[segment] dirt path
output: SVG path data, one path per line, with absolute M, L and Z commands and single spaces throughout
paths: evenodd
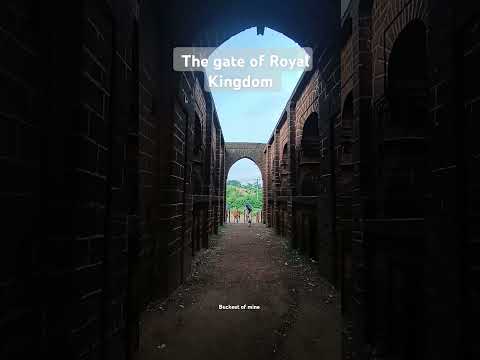
M 340 317 L 335 292 L 318 274 L 314 265 L 287 249 L 286 243 L 263 225 L 254 225 L 250 228 L 243 224 L 234 224 L 221 228 L 220 234 L 212 239 L 213 247 L 199 254 L 193 267 L 192 277 L 163 303 L 152 304 L 143 315 L 141 341 L 141 360 L 161 359 L 184 360 L 226 360 L 255 359 L 298 360 L 311 359 L 336 360 L 341 358 Z M 260 309 L 220 310 L 218 305 L 257 305 Z

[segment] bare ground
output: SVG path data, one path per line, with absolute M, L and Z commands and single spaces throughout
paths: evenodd
M 221 228 L 219 235 L 212 238 L 212 246 L 198 254 L 193 265 L 192 275 L 185 284 L 163 302 L 150 305 L 142 316 L 141 333 L 141 360 L 163 359 L 186 360 L 220 359 L 277 360 L 306 360 L 310 359 L 337 360 L 341 359 L 341 328 L 339 307 L 334 289 L 318 274 L 315 265 L 293 251 L 289 251 L 286 242 L 263 225 L 256 224 L 249 228 L 246 224 L 231 224 Z M 218 310 L 220 305 L 258 305 L 260 310 Z

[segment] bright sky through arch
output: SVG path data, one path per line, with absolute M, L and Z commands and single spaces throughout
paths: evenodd
M 282 91 L 259 91 L 243 89 L 241 91 L 212 89 L 212 95 L 214 99 L 224 136 L 226 142 L 267 142 L 277 122 L 301 75 L 302 71 L 284 71 L 280 69 L 276 69 L 282 76 Z M 286 48 L 300 48 L 300 46 L 292 40 L 279 32 L 266 28 L 263 36 L 257 34 L 256 28 L 250 28 L 230 38 L 219 47 L 220 49 L 271 48 L 279 49 Z
M 278 91 L 259 91 L 242 89 L 241 91 L 229 90 L 219 90 L 212 89 L 212 95 L 214 100 L 224 136 L 226 142 L 256 142 L 263 143 L 267 142 L 303 71 L 283 71 L 279 69 L 275 71 L 282 72 L 282 89 Z M 263 36 L 257 34 L 257 28 L 250 28 L 232 37 L 220 45 L 219 49 L 232 48 L 263 48 L 267 49 L 272 48 L 276 49 L 291 48 L 300 49 L 299 45 L 289 38 L 279 32 L 266 28 Z M 242 165 L 242 178 L 254 178 L 255 166 L 251 162 L 250 167 Z
M 249 159 L 245 158 L 241 159 L 232 165 L 228 174 L 227 180 L 237 180 L 243 183 L 256 183 L 258 178 L 259 185 L 262 185 L 262 180 L 261 173 L 259 169 L 255 163 Z

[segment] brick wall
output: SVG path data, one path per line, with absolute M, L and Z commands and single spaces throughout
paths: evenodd
M 473 289 L 461 274 L 462 249 L 468 248 L 467 231 L 472 220 L 463 212 L 462 192 L 469 177 L 465 160 L 462 154 L 471 154 L 470 149 L 461 135 L 465 129 L 460 115 L 469 102 L 459 97 L 463 82 L 457 83 L 460 77 L 455 69 L 468 68 L 464 60 L 474 53 L 453 44 L 466 44 L 452 27 L 452 3 L 445 1 L 428 3 L 424 1 L 395 1 L 354 2 L 350 11 L 353 18 L 354 63 L 353 92 L 354 135 L 353 232 L 353 353 L 353 358 L 367 358 L 374 352 L 390 357 L 409 358 L 414 354 L 420 358 L 448 358 L 462 356 L 469 359 L 473 353 L 471 346 L 461 347 L 472 342 L 461 330 L 466 324 L 457 310 L 460 302 L 466 300 Z M 389 173 L 389 166 L 384 163 L 386 152 L 381 133 L 399 110 L 391 110 L 392 95 L 388 92 L 394 80 L 388 76 L 396 60 L 392 57 L 399 39 L 417 21 L 427 26 L 428 111 L 424 118 L 426 135 L 426 153 L 416 152 L 416 158 L 424 157 L 426 171 L 424 194 L 418 197 L 426 210 L 425 218 L 415 220 L 410 218 L 409 231 L 401 231 L 381 210 L 388 202 L 388 194 L 382 186 L 381 177 Z M 409 313 L 422 313 L 422 321 L 410 322 L 403 317 L 398 317 L 398 310 L 410 303 Z M 409 340 L 395 331 L 388 333 L 388 325 L 393 329 L 415 327 Z M 468 33 L 469 39 L 476 39 L 462 26 L 467 22 L 466 18 L 457 19 L 459 28 Z M 381 274 L 390 271 L 403 281 L 401 287 L 397 280 Z M 348 96 L 351 88 L 345 83 L 346 90 L 344 96 Z M 405 355 L 403 348 L 410 348 L 410 356 Z M 448 134 L 459 136 L 450 142 Z M 415 239 L 414 249 L 407 244 Z M 416 294 L 414 300 L 410 299 L 408 294 Z M 450 330 L 445 331 L 445 324 L 449 324 Z M 416 52 L 419 64 L 421 53 Z M 414 67 L 410 67 L 411 74 L 416 71 Z M 463 275 L 469 272 L 465 266 Z M 463 292 L 458 285 L 463 283 Z
M 140 313 L 148 302 L 166 297 L 188 276 L 192 258 L 224 220 L 226 176 L 231 164 L 211 96 L 203 90 L 199 73 L 178 74 L 171 71 L 171 39 L 193 42 L 193 37 L 177 30 L 161 11 L 142 11 L 135 0 L 113 2 L 87 0 L 38 2 L 6 0 L 0 7 L 0 80 L 0 160 L 3 166 L 1 195 L 4 220 L 1 282 L 0 357 L 18 360 L 35 356 L 69 359 L 130 358 L 138 348 Z M 268 144 L 260 144 L 253 150 L 264 179 L 264 220 L 306 254 L 318 259 L 320 272 L 340 291 L 345 322 L 345 355 L 353 358 L 424 359 L 478 358 L 480 352 L 472 328 L 478 323 L 478 185 L 478 91 L 479 5 L 442 0 L 352 0 L 343 18 L 351 23 L 351 33 L 324 53 L 315 55 L 315 70 L 302 78 Z M 410 55 L 398 61 L 398 44 L 414 22 L 426 28 L 427 61 L 426 110 L 422 151 L 414 153 L 424 161 L 423 183 L 412 204 L 424 208 L 423 216 L 393 216 L 384 210 L 400 199 L 391 199 L 386 183 L 404 178 L 395 173 L 392 164 L 412 161 L 403 150 L 386 156 L 386 135 L 409 130 L 410 126 L 392 126 L 392 84 L 397 80 L 388 73 L 410 62 Z M 318 117 L 318 160 L 302 163 L 303 126 L 314 111 Z M 302 184 L 307 174 L 313 174 L 322 190 L 310 196 L 302 196 Z M 406 78 L 415 72 L 415 64 L 404 72 Z M 350 321 L 353 325 L 352 344 L 348 341 Z M 418 38 L 414 36 L 408 44 L 412 47 Z
M 340 90 L 340 59 L 335 56 L 335 50 L 331 49 L 320 56 L 316 53 L 314 70 L 304 75 L 272 134 L 270 141 L 265 150 L 265 166 L 268 174 L 265 181 L 267 212 L 267 223 L 275 227 L 279 234 L 288 237 L 292 247 L 298 248 L 308 256 L 318 260 L 320 271 L 332 282 L 335 270 L 334 249 L 334 221 L 332 209 L 335 189 L 333 185 L 333 122 L 339 111 L 337 98 Z M 313 152 L 302 142 L 304 125 L 313 116 L 319 120 L 315 122 L 318 134 L 309 146 L 314 148 Z M 319 190 L 314 193 L 303 194 L 306 181 Z
M 178 95 L 171 91 L 181 79 L 167 67 L 157 66 L 168 61 L 162 52 L 153 51 L 152 43 L 163 44 L 148 27 L 158 22 L 154 14 L 145 14 L 140 27 L 137 17 L 138 9 L 135 1 L 118 2 L 113 7 L 107 2 L 86 1 L 54 2 L 40 6 L 35 2 L 8 2 L 1 5 L 0 36 L 3 57 L 0 66 L 3 87 L 0 98 L 0 120 L 2 131 L 1 160 L 3 165 L 2 204 L 7 213 L 5 234 L 9 240 L 2 258 L 2 306 L 0 355 L 9 359 L 42 356 L 64 358 L 125 358 L 137 350 L 139 313 L 149 301 L 163 297 L 188 275 L 192 253 L 191 236 L 192 211 L 191 180 L 194 109 L 180 102 L 188 98 L 188 104 L 196 104 L 206 130 L 205 95 L 195 76 L 177 87 Z M 217 169 L 221 166 L 223 143 L 220 126 L 216 126 L 212 136 L 215 177 L 215 227 L 219 224 L 219 196 L 223 197 Z M 54 17 L 61 10 L 63 17 Z
M 2 223 L 4 227 L 2 237 L 5 246 L 2 250 L 0 287 L 2 310 L 0 317 L 0 330 L 4 340 L 0 348 L 1 358 L 17 358 L 33 356 L 42 345 L 40 336 L 45 326 L 42 315 L 43 311 L 38 292 L 41 288 L 42 274 L 41 262 L 42 254 L 41 245 L 45 237 L 42 232 L 41 215 L 41 205 L 42 201 L 40 189 L 42 179 L 41 167 L 43 158 L 44 138 L 41 127 L 43 111 L 42 100 L 44 95 L 42 60 L 42 39 L 39 4 L 24 2 L 8 1 L 1 4 L 0 33 L 0 47 L 3 55 L 0 61 L 0 76 L 1 80 L 0 101 L 1 147 L 0 158 L 2 170 L 1 192 Z M 32 324 L 27 328 L 22 327 L 22 323 Z
M 463 51 L 463 64 L 459 64 L 463 73 L 463 91 L 466 126 L 465 127 L 465 151 L 467 155 L 466 168 L 466 193 L 467 200 L 466 227 L 466 240 L 464 246 L 464 289 L 465 319 L 465 330 L 480 320 L 480 313 L 477 305 L 480 300 L 480 279 L 479 264 L 480 243 L 478 239 L 479 231 L 478 211 L 479 187 L 479 173 L 478 168 L 480 156 L 480 150 L 475 136 L 478 132 L 478 119 L 480 115 L 480 95 L 478 87 L 478 71 L 474 64 L 478 63 L 480 59 L 479 47 L 480 43 L 480 16 L 478 12 L 474 18 L 463 31 L 464 44 Z M 465 353 L 466 357 L 473 359 L 480 356 L 480 346 L 471 333 L 464 333 L 466 348 Z M 436 93 L 436 100 L 441 102 L 441 93 L 439 88 Z
M 138 84 L 132 75 L 135 26 L 114 29 L 114 19 L 122 16 L 132 18 L 132 13 L 123 10 L 115 12 L 104 3 L 85 2 L 72 3 L 54 9 L 64 11 L 65 18 L 53 18 L 53 3 L 41 8 L 30 2 L 2 4 L 2 11 L 7 17 L 2 20 L 1 30 L 7 55 L 2 67 L 9 93 L 15 100 L 2 109 L 9 135 L 4 158 L 12 169 L 6 173 L 25 180 L 12 189 L 5 189 L 13 209 L 23 209 L 21 228 L 29 229 L 30 235 L 17 232 L 20 238 L 11 240 L 12 252 L 7 256 L 25 259 L 20 277 L 13 271 L 3 284 L 10 284 L 10 305 L 6 304 L 12 323 L 2 330 L 11 336 L 2 347 L 2 356 L 9 358 L 24 358 L 30 350 L 32 355 L 57 356 L 64 358 L 89 358 L 101 355 L 110 356 L 125 355 L 128 279 L 127 227 L 129 211 L 127 195 L 127 155 L 129 118 L 136 104 L 121 110 L 122 99 L 130 103 Z M 113 101 L 113 83 L 126 90 L 122 93 L 116 93 Z M 22 247 L 23 256 L 15 255 L 17 245 Z M 26 288 L 34 292 L 24 299 Z M 115 114 L 128 114 L 113 121 Z M 36 282 L 25 287 L 26 280 Z M 24 176 L 14 173 L 21 170 Z

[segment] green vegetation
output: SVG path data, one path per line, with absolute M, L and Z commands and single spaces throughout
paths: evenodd
M 243 211 L 247 202 L 253 207 L 253 212 L 254 214 L 261 210 L 263 206 L 263 191 L 261 186 L 257 186 L 257 184 L 242 184 L 236 180 L 229 180 L 227 183 L 226 196 L 227 204 L 230 210 L 238 210 Z

